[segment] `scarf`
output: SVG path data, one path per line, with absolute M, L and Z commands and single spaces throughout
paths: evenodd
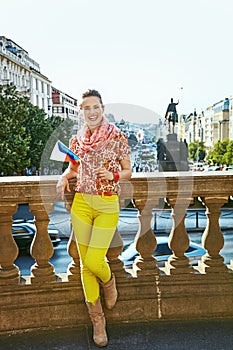
M 118 134 L 119 136 L 119 131 L 117 127 L 109 122 L 106 117 L 103 116 L 103 118 L 101 124 L 95 129 L 93 133 L 92 134 L 87 124 L 85 124 L 83 128 L 78 132 L 77 137 L 78 146 L 80 147 L 82 151 L 87 152 L 91 150 L 97 151 L 102 148 L 108 143 L 112 141 Z

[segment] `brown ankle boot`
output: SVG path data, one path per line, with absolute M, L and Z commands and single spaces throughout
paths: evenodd
M 101 283 L 102 286 L 104 291 L 105 301 L 106 306 L 108 309 L 112 309 L 114 306 L 117 300 L 118 293 L 117 292 L 116 285 L 115 276 L 112 272 L 112 277 L 110 281 L 106 283 L 105 284 Z
M 106 327 L 106 322 L 101 303 L 99 298 L 96 302 L 96 303 L 95 307 L 92 303 L 87 302 L 88 311 L 93 325 L 93 339 L 95 344 L 99 347 L 104 347 L 108 344 L 108 340 L 105 327 Z

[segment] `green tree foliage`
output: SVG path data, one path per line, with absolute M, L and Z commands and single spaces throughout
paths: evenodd
M 61 118 L 53 116 L 47 119 L 44 110 L 32 105 L 27 97 L 24 97 L 19 94 L 14 86 L 9 86 L 5 87 L 0 87 L 0 157 L 1 157 L 0 170 L 0 175 L 12 175 L 16 174 L 21 175 L 25 174 L 25 167 L 31 168 L 32 167 L 39 170 L 41 161 L 41 157 L 48 142 L 52 134 L 55 137 L 59 136 L 64 141 L 71 134 L 71 130 L 73 126 L 73 122 L 69 120 L 68 123 L 70 127 L 69 130 L 60 128 L 63 122 Z M 58 133 L 56 133 L 56 129 L 60 129 Z M 49 150 L 51 154 L 51 146 Z
M 46 116 L 45 111 L 29 103 L 28 110 L 28 116 L 23 123 L 27 133 L 30 137 L 30 146 L 27 152 L 28 159 L 30 160 L 30 165 L 28 166 L 38 169 L 40 168 L 40 158 L 47 140 L 51 134 L 53 130 L 52 126 L 49 121 L 45 119 Z
M 1 124 L 0 133 L 0 157 L 1 161 L 0 166 L 0 174 L 9 175 L 20 174 L 22 170 L 30 164 L 30 159 L 28 159 L 28 152 L 30 145 L 30 141 L 31 137 L 27 133 L 24 122 L 28 117 L 28 108 L 29 102 L 27 98 L 18 95 L 15 87 L 8 86 L 7 88 L 0 87 L 0 126 Z
M 232 141 L 228 139 L 224 139 L 223 141 L 218 141 L 214 146 L 214 147 L 209 153 L 207 157 L 207 160 L 215 164 L 215 163 L 222 164 L 233 164 L 233 141 Z
M 201 142 L 196 140 L 196 141 L 190 143 L 188 146 L 189 157 L 193 160 L 195 161 L 197 160 L 199 161 L 204 160 L 204 159 L 206 155 L 206 148 L 204 144 L 204 142 Z
M 50 160 L 50 156 L 53 149 L 57 141 L 57 140 L 61 140 L 65 145 L 69 146 L 69 142 L 72 136 L 73 126 L 74 128 L 74 123 L 71 119 L 67 118 L 66 119 L 59 122 L 56 118 L 52 117 L 50 120 L 53 130 L 44 147 L 43 153 L 41 157 L 41 161 L 40 166 L 42 173 L 43 174 L 48 173 L 52 174 L 57 171 L 59 172 L 64 171 L 68 164 L 64 164 L 61 162 Z
M 233 140 L 229 140 L 229 142 L 227 146 L 227 151 L 223 158 L 223 164 L 233 164 Z

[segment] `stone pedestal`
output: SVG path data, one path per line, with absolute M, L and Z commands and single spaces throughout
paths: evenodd
M 175 171 L 187 171 L 189 170 L 188 163 L 187 159 L 188 155 L 187 145 L 183 142 L 177 140 L 177 134 L 173 133 L 175 134 L 171 134 L 167 135 L 167 142 L 163 143 L 160 144 L 158 151 L 158 156 L 159 170 L 160 172 Z

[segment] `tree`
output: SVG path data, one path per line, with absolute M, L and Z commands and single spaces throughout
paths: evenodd
M 1 159 L 0 170 L 0 175 L 15 175 L 13 174 L 23 175 L 26 168 L 34 168 L 39 170 L 41 161 L 41 158 L 47 143 L 54 131 L 61 125 L 63 121 L 60 117 L 53 116 L 47 119 L 44 110 L 32 105 L 27 97 L 21 96 L 14 86 L 8 86 L 6 87 L 0 87 L 0 121 L 1 125 L 0 134 L 0 155 Z M 73 126 L 73 122 L 69 120 L 68 124 Z M 66 138 L 64 135 L 60 135 L 61 137 Z M 66 135 L 66 130 L 62 133 Z
M 53 131 L 47 140 L 44 146 L 42 155 L 41 156 L 40 169 L 41 167 L 42 174 L 49 173 L 53 175 L 54 171 L 59 173 L 65 169 L 68 165 L 68 163 L 59 162 L 50 160 L 50 156 L 55 145 L 58 139 L 62 141 L 65 145 L 69 146 L 69 142 L 72 136 L 73 126 L 74 128 L 74 122 L 69 118 L 65 118 L 67 119 L 58 121 L 57 117 L 53 117 L 48 121 L 50 121 Z
M 30 145 L 31 136 L 27 134 L 26 127 L 24 126 L 24 122 L 28 117 L 28 108 L 29 102 L 28 98 L 19 96 L 14 86 L 10 86 L 4 87 L 0 86 L 0 126 L 1 124 L 0 133 L 0 160 L 1 158 L 0 171 L 0 175 L 9 175 L 20 174 L 24 168 L 30 164 L 30 159 L 28 159 L 28 152 Z
M 230 140 L 226 139 L 222 141 L 218 141 L 214 146 L 214 147 L 209 153 L 207 157 L 207 160 L 212 162 L 213 163 L 224 164 L 225 162 L 224 158 L 226 158 L 227 146 L 228 148 L 229 141 Z
M 227 151 L 225 155 L 223 157 L 223 164 L 233 164 L 233 141 L 231 140 L 229 140 L 229 142 L 227 146 Z
M 196 141 L 190 143 L 188 146 L 189 157 L 193 160 L 196 161 L 200 161 L 204 160 L 206 153 L 206 148 L 204 144 L 204 142 L 196 140 Z
M 52 126 L 49 121 L 45 119 L 46 116 L 45 111 L 29 103 L 28 110 L 28 115 L 23 124 L 26 129 L 27 134 L 30 136 L 30 140 L 29 147 L 27 152 L 27 156 L 30 161 L 29 167 L 31 168 L 40 169 L 40 161 L 43 150 L 46 143 L 53 130 Z
M 209 153 L 207 157 L 207 159 L 213 163 L 224 164 L 233 164 L 233 141 L 228 139 L 224 139 L 223 141 L 218 141 L 214 146 L 214 147 Z

